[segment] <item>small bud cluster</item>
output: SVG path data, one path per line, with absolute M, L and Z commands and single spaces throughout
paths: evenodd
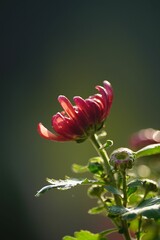
M 130 169 L 132 168 L 135 156 L 133 151 L 127 148 L 120 148 L 112 152 L 111 156 L 110 157 L 110 163 L 114 168 L 116 170 L 121 170 Z

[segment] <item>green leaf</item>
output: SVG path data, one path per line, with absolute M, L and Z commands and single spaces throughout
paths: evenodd
M 156 219 L 160 219 L 160 205 L 154 204 L 156 205 L 146 207 L 138 208 L 137 208 L 130 210 L 122 215 L 122 218 L 129 221 L 134 219 L 138 216 L 140 216 L 138 215 L 144 216 L 148 218 L 152 218 L 158 220 Z
M 90 171 L 88 170 L 88 166 L 84 166 L 77 164 L 73 164 L 72 166 L 72 170 L 76 173 L 82 173 Z
M 121 215 L 127 211 L 128 210 L 124 207 L 116 206 L 110 206 L 112 207 L 108 207 L 109 215 L 112 216 L 117 216 Z
M 103 164 L 103 161 L 101 157 L 93 157 L 89 159 L 90 164 L 91 163 L 98 162 L 99 164 Z
M 68 178 L 64 180 L 56 180 L 47 178 L 47 181 L 51 184 L 49 185 L 48 185 L 39 190 L 35 196 L 38 197 L 42 194 L 51 189 L 55 188 L 61 190 L 65 190 L 69 189 L 78 185 L 91 185 L 96 182 L 95 180 L 83 179 L 84 180 L 74 179 Z
M 96 206 L 98 207 L 94 207 L 90 209 L 89 209 L 88 213 L 91 214 L 99 214 L 103 212 L 105 210 L 107 210 L 103 207 L 105 206 Z
M 135 179 L 133 180 L 127 184 L 129 188 L 142 187 L 143 185 L 143 180 L 137 179 Z
M 146 156 L 150 156 L 156 154 L 160 154 L 160 144 L 153 144 L 149 145 L 143 148 L 136 152 L 135 153 L 135 158 L 145 157 Z
M 74 237 L 68 236 L 63 237 L 63 240 L 108 240 L 105 238 L 101 237 L 101 235 L 97 233 L 98 234 L 94 234 L 90 232 L 85 230 L 80 230 L 82 231 L 76 232 L 74 233 Z
M 104 170 L 102 164 L 101 164 L 98 162 L 89 162 L 88 167 L 89 171 L 92 173 L 102 173 Z
M 153 198 L 149 198 L 143 201 L 139 204 L 137 208 L 140 207 L 138 208 L 151 206 L 158 204 L 160 204 L 160 198 L 158 197 L 151 197 Z
M 148 179 L 136 179 L 132 180 L 131 182 L 129 182 L 127 186 L 128 186 L 127 195 L 129 196 L 136 191 L 138 187 L 142 187 L 149 192 L 151 191 L 154 192 L 158 191 L 158 185 L 155 181 Z
M 133 180 L 126 185 L 128 186 L 127 195 L 128 197 L 132 195 L 137 189 L 138 187 L 142 187 L 143 185 L 143 181 L 139 179 L 135 179 Z
M 113 141 L 111 140 L 107 140 L 106 143 L 101 146 L 100 149 L 108 148 L 112 146 L 113 146 Z
M 109 192 L 113 194 L 115 194 L 121 196 L 122 195 L 120 191 L 116 188 L 112 186 L 108 185 L 104 187 L 106 188 L 105 189 Z
M 160 198 L 156 197 L 154 198 L 150 198 L 143 201 L 135 208 L 133 209 L 127 209 L 127 212 L 123 214 L 122 213 L 122 218 L 129 221 L 134 219 L 140 215 L 143 216 L 147 217 L 147 218 L 160 219 Z
M 111 233 L 118 231 L 118 229 L 117 228 L 113 228 L 111 229 L 105 230 L 100 233 L 100 236 L 105 236 L 110 234 Z M 106 238 L 105 237 L 105 239 L 106 239 Z
M 65 238 L 64 236 L 62 240 L 75 240 L 76 238 L 69 236 L 65 236 Z

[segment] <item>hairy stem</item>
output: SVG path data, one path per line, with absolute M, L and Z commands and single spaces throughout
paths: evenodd
M 90 137 L 90 140 L 95 149 L 101 158 L 103 159 L 106 170 L 106 172 L 109 178 L 110 182 L 110 183 L 113 187 L 117 188 L 117 186 L 115 178 L 110 165 L 109 163 L 109 159 L 108 155 L 106 151 L 103 147 L 96 134 L 95 134 Z M 124 234 L 125 240 L 131 240 L 130 234 L 129 234 L 127 221 L 123 220 L 121 220 L 121 222 Z M 115 202 L 117 206 L 123 206 L 121 201 L 121 197 L 119 195 L 115 194 L 113 194 Z M 127 201 L 126 199 L 125 201 Z
M 127 193 L 126 189 L 127 191 L 126 177 L 126 172 L 125 168 L 122 172 L 122 176 L 123 186 L 123 206 L 126 207 L 127 205 Z

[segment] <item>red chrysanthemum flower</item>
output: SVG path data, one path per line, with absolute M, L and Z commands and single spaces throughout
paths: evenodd
M 84 99 L 79 96 L 76 96 L 73 98 L 75 105 L 74 107 L 69 100 L 65 96 L 61 95 L 57 98 L 62 107 L 64 111 L 60 112 L 52 116 L 52 126 L 55 132 L 56 133 L 51 132 L 40 123 L 38 125 L 38 131 L 41 136 L 49 140 L 58 141 L 68 141 L 75 140 L 78 142 L 84 141 L 87 137 L 93 135 L 97 131 L 101 129 L 104 123 L 104 122 L 108 115 L 112 104 L 113 96 L 113 92 L 111 84 L 107 81 L 103 81 L 104 87 L 100 86 L 95 86 L 99 93 Z

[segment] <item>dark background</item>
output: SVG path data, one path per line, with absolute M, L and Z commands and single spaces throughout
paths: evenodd
M 31 239 L 36 240 L 57 240 L 68 234 L 72 235 L 75 230 L 86 229 L 95 232 L 104 230 L 108 221 L 103 217 L 88 215 L 87 211 L 91 206 L 95 206 L 96 202 L 88 197 L 86 193 L 87 188 L 80 187 L 65 191 L 51 191 L 39 198 L 34 197 L 36 191 L 46 184 L 45 177 L 63 179 L 65 175 L 76 176 L 71 170 L 71 163 L 87 164 L 87 159 L 96 155 L 88 141 L 81 144 L 72 143 L 54 143 L 40 138 L 36 131 L 37 123 L 41 121 L 50 129 L 51 116 L 61 109 L 57 101 L 58 95 L 63 94 L 72 99 L 76 94 L 85 98 L 96 92 L 94 88 L 97 84 L 101 85 L 104 79 L 109 80 L 113 85 L 115 97 L 110 116 L 106 124 L 109 138 L 114 140 L 114 148 L 128 145 L 129 138 L 132 133 L 142 128 L 152 127 L 159 129 L 160 112 L 159 112 L 160 78 L 160 2 L 148 0 L 138 1 L 74 0 L 44 1 L 6 1 L 1 2 L 0 13 L 2 26 L 1 31 L 1 96 L 2 100 L 1 115 L 1 154 L 1 234 L 6 239 L 26 240 Z

